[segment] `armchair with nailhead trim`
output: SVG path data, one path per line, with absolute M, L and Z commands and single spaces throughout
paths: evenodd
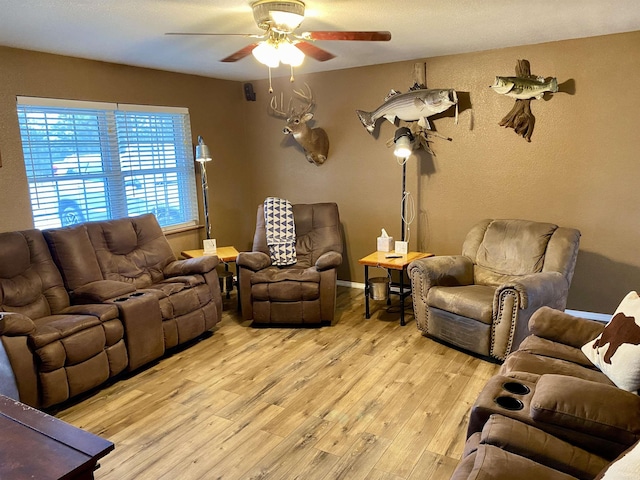
M 522 220 L 486 219 L 474 226 L 468 234 L 462 248 L 462 255 L 431 257 L 414 261 L 407 267 L 412 285 L 414 312 L 418 328 L 425 335 L 488 358 L 501 361 L 528 335 L 528 321 L 533 312 L 544 305 L 564 311 L 575 266 L 581 233 L 577 229 L 559 227 L 553 224 Z

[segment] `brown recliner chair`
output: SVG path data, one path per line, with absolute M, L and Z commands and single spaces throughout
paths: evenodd
M 436 256 L 411 262 L 408 269 L 412 284 L 414 311 L 418 328 L 425 334 L 472 352 L 502 361 L 529 333 L 527 325 L 531 314 L 544 305 L 564 311 L 579 247 L 580 231 L 549 224 L 523 220 L 483 220 L 470 230 L 462 247 L 462 256 Z
M 115 305 L 86 305 L 70 306 L 70 301 L 61 276 L 53 261 L 42 234 L 39 230 L 0 233 L 0 311 L 0 384 L 0 392 L 35 407 L 45 407 L 62 402 L 101 384 L 127 367 L 128 357 L 123 337 L 124 330 Z
M 296 246 L 297 262 L 293 265 L 285 267 L 273 266 L 271 260 L 266 238 L 264 211 L 263 204 L 258 207 L 255 233 L 252 252 L 241 252 L 237 258 L 240 297 L 243 318 L 259 324 L 311 324 L 332 323 L 335 315 L 337 268 L 342 262 L 343 244 L 341 234 L 338 208 L 335 203 L 320 203 L 316 204 L 298 204 L 292 205 L 296 234 Z

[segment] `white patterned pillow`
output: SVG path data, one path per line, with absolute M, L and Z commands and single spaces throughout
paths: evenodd
M 602 471 L 596 478 L 596 480 L 637 480 L 640 476 L 640 442 L 637 442 L 636 444 L 623 453 L 613 462 Z
M 622 301 L 616 310 L 612 318 L 599 336 L 582 347 L 583 352 L 595 366 L 599 368 L 618 387 L 627 391 L 637 391 L 640 387 L 640 298 L 636 292 L 632 290 Z

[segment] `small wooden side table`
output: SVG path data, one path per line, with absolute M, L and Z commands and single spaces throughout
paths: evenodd
M 224 246 L 222 247 L 217 247 L 215 254 L 224 265 L 225 268 L 226 292 L 227 299 L 230 298 L 230 292 L 233 287 L 233 274 L 229 270 L 229 263 L 235 263 L 237 257 L 239 253 L 234 246 Z M 186 258 L 194 258 L 204 256 L 204 249 L 197 249 L 182 251 L 181 255 Z M 238 306 L 240 305 L 239 294 L 238 296 Z
M 389 270 L 396 270 L 400 272 L 400 279 L 398 285 L 398 292 L 394 292 L 390 287 L 390 293 L 399 295 L 400 299 L 400 325 L 405 326 L 404 311 L 405 298 L 411 294 L 411 288 L 405 288 L 404 281 L 404 273 L 411 262 L 418 259 L 435 256 L 431 253 L 413 252 L 409 252 L 405 254 L 397 254 L 393 251 L 389 252 L 384 252 L 376 251 L 365 257 L 359 259 L 359 263 L 364 265 L 365 277 L 365 318 L 370 319 L 369 300 L 369 267 L 383 268 Z
M 98 461 L 114 449 L 113 443 L 3 395 L 0 395 L 0 429 L 3 433 L 0 437 L 0 479 L 45 479 L 90 480 L 94 479 L 94 472 L 99 466 Z

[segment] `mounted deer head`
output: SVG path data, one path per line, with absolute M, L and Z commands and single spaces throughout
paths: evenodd
M 286 134 L 291 134 L 298 143 L 304 150 L 306 158 L 309 162 L 318 165 L 323 164 L 327 158 L 329 146 L 329 141 L 327 133 L 321 128 L 310 128 L 306 123 L 314 117 L 311 111 L 315 105 L 312 92 L 309 86 L 305 83 L 306 91 L 298 90 L 293 90 L 294 95 L 302 102 L 302 107 L 299 112 L 293 106 L 293 98 L 289 99 L 287 110 L 284 110 L 284 103 L 283 94 L 281 93 L 279 106 L 276 96 L 272 97 L 268 110 L 269 114 L 278 118 L 282 118 L 286 119 L 286 125 L 282 132 Z

